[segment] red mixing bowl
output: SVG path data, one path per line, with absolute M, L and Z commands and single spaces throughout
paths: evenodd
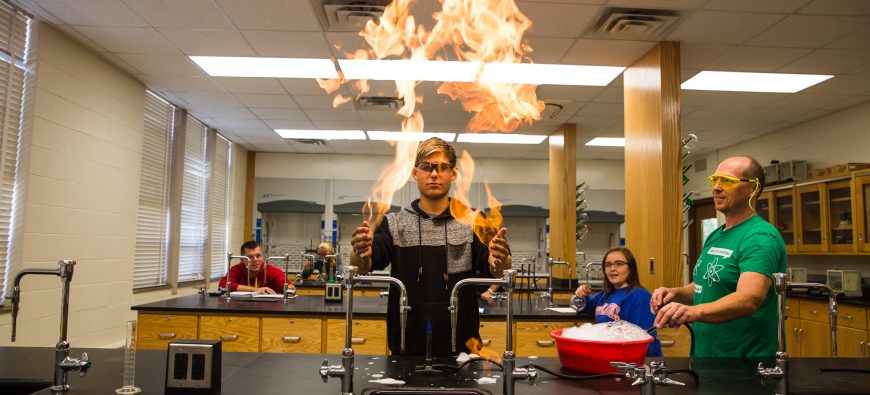
M 610 366 L 610 362 L 615 361 L 629 363 L 633 362 L 642 365 L 646 356 L 648 344 L 653 341 L 652 337 L 644 340 L 620 342 L 612 342 L 580 340 L 562 336 L 563 328 L 551 332 L 550 336 L 555 340 L 560 361 L 563 366 L 574 371 L 598 374 L 617 371 L 617 369 Z

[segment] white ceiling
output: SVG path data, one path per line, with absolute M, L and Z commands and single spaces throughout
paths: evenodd
M 870 100 L 870 0 L 519 0 L 516 4 L 534 23 L 526 38 L 535 51 L 529 56 L 537 63 L 552 63 L 629 66 L 660 40 L 680 40 L 683 82 L 702 70 L 836 74 L 834 78 L 796 94 L 782 94 L 682 91 L 682 132 L 698 134 L 697 154 L 736 144 L 862 103 Z M 237 143 L 254 151 L 303 153 L 390 154 L 393 149 L 384 142 L 328 142 L 323 147 L 282 140 L 272 128 L 400 130 L 399 119 L 389 110 L 355 110 L 351 104 L 332 109 L 332 99 L 311 79 L 210 78 L 186 56 L 190 55 L 342 58 L 346 52 L 366 45 L 354 32 L 324 28 L 322 0 L 12 0 L 16 4 L 96 52 Z M 622 77 L 605 87 L 540 86 L 537 91 L 539 99 L 564 106 L 558 115 L 519 129 L 522 133 L 550 134 L 563 123 L 577 123 L 579 137 L 577 154 L 580 159 L 622 159 L 622 149 L 582 146 L 592 136 L 619 137 L 623 135 Z M 671 9 L 681 12 L 678 22 L 662 37 L 650 41 L 603 39 L 589 30 L 606 7 Z M 435 94 L 434 84 L 421 84 L 426 131 L 462 131 L 470 116 L 447 97 Z M 457 149 L 468 149 L 477 158 L 547 158 L 546 142 L 536 146 L 456 143 Z M 418 0 L 414 6 L 418 21 L 432 27 L 430 14 L 438 8 L 438 0 Z M 390 93 L 392 87 L 387 84 L 375 84 L 373 91 Z

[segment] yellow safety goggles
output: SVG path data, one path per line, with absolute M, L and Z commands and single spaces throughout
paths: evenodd
M 720 174 L 713 174 L 708 177 L 709 186 L 712 190 L 718 182 L 721 188 L 728 190 L 735 188 L 740 182 L 751 182 L 756 184 L 757 189 L 759 182 L 758 178 L 747 179 L 743 178 L 737 178 L 726 175 Z

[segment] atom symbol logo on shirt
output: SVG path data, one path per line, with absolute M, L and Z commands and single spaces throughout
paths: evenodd
M 708 263 L 705 274 L 702 278 L 708 280 L 708 285 L 712 287 L 712 284 L 720 281 L 718 273 L 725 267 L 718 264 L 718 257 L 712 262 Z

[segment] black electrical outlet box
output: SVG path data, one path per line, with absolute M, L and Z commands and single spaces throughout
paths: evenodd
M 177 340 L 169 343 L 167 353 L 165 395 L 211 394 L 210 395 L 221 393 L 221 340 Z

